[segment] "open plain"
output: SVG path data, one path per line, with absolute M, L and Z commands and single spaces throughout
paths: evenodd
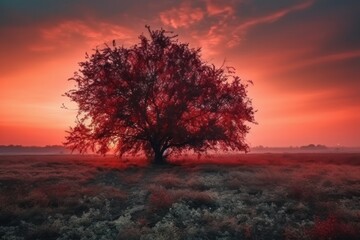
M 72 155 L 0 156 L 0 238 L 5 240 L 10 239 L 135 239 L 289 239 L 358 239 L 360 226 L 360 153 L 264 153 L 262 154 L 217 155 L 199 158 L 187 156 L 173 160 L 173 165 L 165 166 L 154 166 L 137 159 L 120 160 L 114 157 L 107 157 Z

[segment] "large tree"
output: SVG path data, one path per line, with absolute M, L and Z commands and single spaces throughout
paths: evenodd
M 65 144 L 71 148 L 83 152 L 89 149 L 98 153 L 104 154 L 115 148 L 118 154 L 133 154 L 143 151 L 152 158 L 153 163 L 165 163 L 167 156 L 173 152 L 181 152 L 185 150 L 192 150 L 199 153 L 211 149 L 248 151 L 248 146 L 245 142 L 245 136 L 250 129 L 245 122 L 254 122 L 254 111 L 247 95 L 247 85 L 235 73 L 233 68 L 217 67 L 202 60 L 200 54 L 202 50 L 190 48 L 188 44 L 179 42 L 176 36 L 163 30 L 151 30 L 148 26 L 149 38 L 142 34 L 139 43 L 128 48 L 116 45 L 114 40 L 112 46 L 106 45 L 101 49 L 96 49 L 91 56 L 86 56 L 86 60 L 80 63 L 80 68 L 70 80 L 76 81 L 76 88 L 64 94 L 78 104 L 78 113 L 76 125 L 68 131 Z

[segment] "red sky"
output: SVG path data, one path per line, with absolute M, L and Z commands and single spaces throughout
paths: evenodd
M 360 146 L 360 14 L 360 0 L 295 0 L 263 1 L 257 0 L 141 1 L 97 1 L 93 0 L 67 1 L 32 1 L 2 0 L 0 4 L 0 145 L 16 144 L 33 145 L 61 144 L 64 140 L 65 132 L 74 122 L 77 108 L 61 95 L 73 87 L 74 83 L 67 81 L 78 68 L 78 62 L 84 60 L 85 52 L 91 53 L 92 49 L 101 44 L 116 39 L 118 43 L 128 46 L 137 42 L 137 35 L 147 31 L 144 26 L 148 23 L 153 29 L 162 28 L 176 32 L 181 41 L 190 43 L 190 47 L 201 47 L 204 60 L 218 64 L 226 60 L 226 64 L 235 67 L 238 75 L 245 79 L 251 79 L 255 84 L 248 89 L 255 108 L 258 125 L 252 125 L 247 140 L 251 146 L 297 146 L 312 143 L 329 145 Z M 63 102 L 70 110 L 61 108 Z

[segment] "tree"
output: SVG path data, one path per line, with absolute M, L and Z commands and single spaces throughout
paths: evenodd
M 177 40 L 177 36 L 163 30 L 152 30 L 148 26 L 149 39 L 143 34 L 139 36 L 140 43 L 128 48 L 117 46 L 114 40 L 112 46 L 107 45 L 101 49 L 96 49 L 91 56 L 86 55 L 86 60 L 80 63 L 80 69 L 70 80 L 76 81 L 76 88 L 64 94 L 79 105 L 78 114 L 76 125 L 68 131 L 65 144 L 71 148 L 84 152 L 90 149 L 103 155 L 113 148 L 120 154 L 135 154 L 143 150 L 156 163 L 165 163 L 168 155 L 174 152 L 180 153 L 185 150 L 192 150 L 199 153 L 212 149 L 247 151 L 248 147 L 244 139 L 250 128 L 244 122 L 254 122 L 254 111 L 251 104 L 251 100 L 247 97 L 247 86 L 235 73 L 233 68 L 222 67 L 218 68 L 201 60 L 201 49 L 190 48 L 188 44 L 181 43 Z

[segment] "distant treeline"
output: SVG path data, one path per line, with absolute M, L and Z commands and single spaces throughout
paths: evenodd
M 310 145 L 302 146 L 299 148 L 302 149 L 315 150 L 319 150 L 328 149 L 328 147 L 324 145 L 318 144 L 317 145 L 313 144 L 308 144 Z
M 67 154 L 71 153 L 71 151 L 63 146 L 59 145 L 55 145 L 37 146 L 32 146 L 12 145 L 0 145 L 0 154 Z
M 310 144 L 308 145 L 292 147 L 270 147 L 262 146 L 262 145 L 251 148 L 251 152 L 263 152 L 276 153 L 287 152 L 291 153 L 314 152 L 360 152 L 360 148 L 358 147 L 347 147 L 339 146 L 329 147 L 324 145 L 318 144 Z

